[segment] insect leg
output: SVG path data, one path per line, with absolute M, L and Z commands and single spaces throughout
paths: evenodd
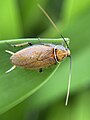
M 62 42 L 61 45 L 64 46 L 64 42 Z
M 10 69 L 5 72 L 5 73 L 9 73 L 10 72 L 16 68 L 15 64 L 14 66 L 10 68 Z
M 42 43 L 40 38 L 38 38 L 38 40 L 41 45 L 50 46 L 50 44 L 48 43 Z
M 14 52 L 7 50 L 4 51 L 12 55 L 14 54 Z
M 42 45 L 44 44 L 42 43 L 40 38 L 38 38 L 39 43 Z
M 22 43 L 13 45 L 11 44 L 12 47 L 19 47 L 23 46 L 28 45 L 32 46 L 33 44 L 29 42 L 24 42 L 26 43 Z

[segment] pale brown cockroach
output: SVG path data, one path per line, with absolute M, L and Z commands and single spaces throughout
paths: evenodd
M 7 52 L 13 55 L 10 58 L 11 62 L 14 66 L 10 69 L 7 71 L 5 72 L 7 73 L 11 71 L 17 67 L 17 66 L 30 69 L 39 69 L 40 73 L 42 70 L 42 68 L 45 68 L 53 65 L 57 63 L 62 61 L 64 58 L 69 57 L 70 59 L 70 71 L 69 78 L 68 89 L 67 94 L 66 101 L 65 105 L 67 105 L 68 101 L 70 88 L 71 74 L 71 58 L 70 49 L 68 45 L 66 40 L 65 39 L 60 33 L 59 29 L 57 28 L 55 24 L 45 11 L 39 4 L 38 6 L 45 15 L 49 20 L 57 31 L 58 31 L 60 35 L 63 39 L 66 45 L 66 47 L 65 47 L 62 45 L 48 44 L 50 43 L 46 44 L 38 44 L 32 45 L 33 44 L 28 42 L 15 45 L 13 46 L 22 46 L 28 44 L 30 45 L 30 46 L 23 49 L 15 53 L 11 52 L 12 51 L 4 50 Z

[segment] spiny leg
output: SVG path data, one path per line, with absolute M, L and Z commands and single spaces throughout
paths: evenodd
M 24 42 L 26 43 L 14 44 L 16 45 L 11 44 L 12 47 L 21 47 L 27 45 L 33 46 L 31 45 L 34 45 L 30 42 Z
M 63 42 L 61 44 L 63 47 L 65 43 Z
M 10 72 L 16 68 L 15 64 L 14 66 L 10 68 L 10 69 L 5 72 L 5 73 L 9 73 Z M 12 55 L 14 54 L 14 52 L 7 50 L 4 51 Z
M 10 69 L 5 72 L 5 73 L 9 73 L 10 72 L 16 68 L 15 64 L 14 66 L 10 68 Z
M 54 44 L 46 43 L 42 43 L 41 39 L 39 37 L 38 39 L 40 44 L 42 45 L 54 47 L 56 46 Z
M 40 38 L 38 38 L 39 43 L 42 45 L 44 44 L 42 43 Z
M 4 51 L 12 55 L 14 54 L 14 52 L 7 50 Z

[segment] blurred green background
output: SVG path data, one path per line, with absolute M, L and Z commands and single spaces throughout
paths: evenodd
M 90 34 L 90 0 L 52 0 L 54 1 L 46 0 L 0 0 L 0 58 L 0 87 L 0 120 L 59 120 L 63 119 L 64 120 L 90 120 L 90 115 L 89 111 L 90 109 L 90 42 L 89 38 Z M 44 71 L 42 75 L 38 73 L 33 71 L 31 72 L 19 69 L 8 75 L 4 75 L 4 71 L 10 67 L 10 62 L 7 62 L 10 56 L 5 54 L 3 51 L 7 48 L 8 49 L 7 45 L 6 45 L 4 40 L 8 40 L 24 38 L 28 38 L 32 37 L 37 38 L 41 37 L 44 38 L 56 38 L 60 37 L 50 23 L 42 13 L 38 7 L 37 8 L 37 3 L 40 3 L 41 5 L 47 12 L 54 21 L 57 26 L 61 32 L 66 38 L 70 38 L 70 47 L 72 55 L 73 60 L 72 61 L 72 75 L 71 88 L 69 102 L 67 107 L 65 107 L 65 100 L 67 88 L 69 71 L 69 61 L 67 58 L 53 73 L 53 69 Z M 29 91 L 29 85 L 33 86 L 30 89 L 31 91 L 33 88 L 33 92 L 27 95 L 23 99 L 19 99 L 22 94 L 24 96 Z M 37 77 L 33 81 L 29 81 L 29 77 L 33 78 L 34 74 Z M 42 86 L 41 83 L 48 79 L 48 82 Z M 24 92 L 25 84 L 28 89 Z M 22 79 L 22 75 L 19 74 L 24 73 L 24 77 Z M 41 89 L 37 89 L 36 86 L 38 86 Z M 12 89 L 14 85 L 16 88 Z M 26 78 L 27 78 L 27 82 L 25 83 Z M 14 81 L 18 79 L 18 82 Z M 53 74 L 50 76 L 51 72 Z M 5 99 L 7 95 L 7 99 Z M 22 42 L 23 40 L 19 41 Z M 9 49 L 12 50 L 12 48 Z M 38 75 L 38 80 L 37 78 Z M 9 83 L 8 81 L 9 78 Z M 18 93 L 18 98 L 17 96 Z

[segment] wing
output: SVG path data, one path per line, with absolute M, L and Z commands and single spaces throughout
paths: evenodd
M 52 47 L 48 45 L 49 46 L 45 45 L 34 45 L 30 47 L 28 47 L 17 52 L 13 55 L 11 56 L 11 60 L 14 65 L 19 66 L 30 68 L 34 68 L 35 66 L 39 67 L 41 66 L 39 65 L 44 66 L 44 64 L 49 64 L 52 60 L 53 57 L 53 61 L 54 63 L 54 59 L 53 56 L 54 58 L 53 53 L 53 47 Z

